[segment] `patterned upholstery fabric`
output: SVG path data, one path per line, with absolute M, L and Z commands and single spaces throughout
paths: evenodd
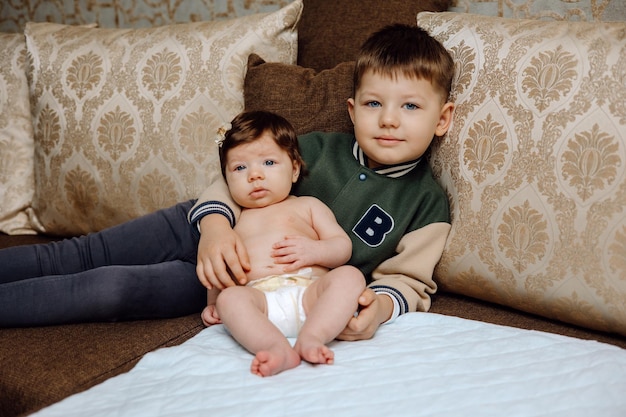
M 34 149 L 33 129 L 32 129 L 26 73 L 26 48 L 24 36 L 20 34 L 0 34 L 0 231 L 9 234 L 34 234 L 29 218 L 29 209 L 34 191 L 33 157 Z
M 226 21 L 190 23 L 147 29 L 96 29 L 46 23 L 29 23 L 25 30 L 28 51 L 32 59 L 30 74 L 35 136 L 35 194 L 32 206 L 48 234 L 73 235 L 95 231 L 197 196 L 220 172 L 214 136 L 217 129 L 243 109 L 243 84 L 248 55 L 254 51 L 271 61 L 295 63 L 297 51 L 297 33 L 295 29 L 301 14 L 302 2 L 298 0 L 275 13 L 254 15 Z
M 436 272 L 438 281 L 444 289 L 498 303 L 587 327 L 626 334 L 626 82 L 626 23 L 547 22 L 534 20 L 516 20 L 455 13 L 432 14 L 424 13 L 418 16 L 418 24 L 428 30 L 450 50 L 455 59 L 457 72 L 452 96 L 457 105 L 452 126 L 446 137 L 435 145 L 431 159 L 435 172 L 449 193 L 453 215 L 451 236 Z
M 104 28 L 132 28 L 161 26 L 167 24 L 235 18 L 252 14 L 276 11 L 294 0 L 212 0 L 192 1 L 160 0 L 74 0 L 69 8 L 64 0 L 48 0 L 44 1 L 0 1 L 0 32 L 21 32 L 28 21 L 44 21 L 74 25 L 95 23 Z M 392 17 L 396 20 L 410 19 L 418 11 L 441 11 L 430 7 L 449 4 L 449 11 L 470 13 L 502 17 L 581 21 L 626 21 L 626 3 L 622 0 L 405 0 L 376 1 L 368 0 L 357 2 L 352 1 L 305 0 L 305 14 L 312 10 L 309 26 L 326 31 L 323 26 L 329 27 L 327 18 L 339 23 L 342 29 L 351 31 L 351 36 L 367 36 L 352 30 L 360 26 L 368 31 L 374 29 L 370 24 L 372 17 L 380 22 Z M 333 30 L 324 34 L 334 36 L 342 31 Z M 313 42 L 325 41 L 311 38 Z M 345 47 L 340 45 L 341 50 L 345 52 Z M 357 39 L 353 45 L 361 43 Z M 346 59 L 354 59 L 351 55 Z M 395 15 L 390 14 L 395 10 Z
M 604 0 L 600 1 L 594 0 L 452 0 L 450 11 L 511 18 L 518 18 L 552 20 L 581 21 L 626 21 L 626 3 L 622 0 Z

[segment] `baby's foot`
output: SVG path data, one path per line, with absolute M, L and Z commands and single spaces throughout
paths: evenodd
M 303 337 L 300 335 L 294 347 L 295 351 L 299 354 L 301 358 L 310 363 L 315 364 L 334 364 L 334 352 L 327 347 L 326 345 L 316 338 L 311 338 Z
M 300 356 L 292 349 L 281 351 L 282 352 L 268 351 L 259 351 L 253 360 L 251 366 L 251 372 L 262 377 L 274 375 L 285 370 L 293 368 L 299 365 L 301 361 Z

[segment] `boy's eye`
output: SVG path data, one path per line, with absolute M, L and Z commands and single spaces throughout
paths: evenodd
M 408 110 L 415 110 L 419 108 L 419 106 L 413 103 L 407 103 L 403 106 Z
M 243 165 L 239 165 L 235 166 L 233 170 L 236 171 L 241 171 L 245 170 L 246 167 Z
M 263 163 L 267 166 L 271 166 L 275 164 L 275 161 L 271 160 L 267 160 Z
M 381 103 L 377 101 L 370 101 L 365 104 L 369 107 L 380 107 L 381 105 Z

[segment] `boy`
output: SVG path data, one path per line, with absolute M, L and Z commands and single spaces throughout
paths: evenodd
M 313 195 L 329 206 L 352 241 L 353 253 L 349 263 L 360 270 L 370 283 L 359 299 L 360 312 L 337 338 L 347 340 L 371 338 L 380 324 L 408 311 L 427 311 L 436 286 L 432 279 L 433 270 L 441 255 L 450 227 L 446 195 L 433 179 L 424 154 L 433 138 L 447 132 L 454 107 L 447 99 L 454 70 L 453 62 L 441 44 L 417 27 L 397 25 L 383 29 L 366 41 L 357 59 L 354 96 L 347 105 L 355 127 L 355 135 L 314 133 L 300 137 L 300 149 L 311 174 L 293 188 L 294 195 Z M 45 245 L 27 245 L 0 249 L 0 327 L 33 326 L 81 322 L 127 320 L 181 316 L 201 311 L 206 304 L 206 292 L 200 283 L 221 289 L 236 283 L 247 283 L 248 255 L 237 234 L 231 229 L 240 210 L 232 201 L 222 180 L 208 189 L 198 202 L 187 201 L 96 233 Z M 189 228 L 188 218 L 195 224 Z
M 357 299 L 365 287 L 363 276 L 358 269 L 343 264 L 351 257 L 351 243 L 349 237 L 337 223 L 330 209 L 314 197 L 297 197 L 289 195 L 293 184 L 299 180 L 302 166 L 295 130 L 285 119 L 273 113 L 258 111 L 242 113 L 233 119 L 231 127 L 219 141 L 222 172 L 232 197 L 243 208 L 236 229 L 250 257 L 247 286 L 231 286 L 218 293 L 209 289 L 207 306 L 201 315 L 205 325 L 224 323 L 234 338 L 255 355 L 250 371 L 260 376 L 269 376 L 297 366 L 301 359 L 317 364 L 333 364 L 334 354 L 326 345 L 342 331 L 358 307 Z M 297 337 L 293 348 L 285 337 Z
M 354 252 L 348 264 L 358 267 L 370 283 L 359 299 L 360 311 L 337 338 L 346 340 L 371 338 L 381 324 L 409 311 L 428 311 L 431 296 L 437 289 L 431 275 L 441 256 L 450 227 L 447 197 L 435 181 L 425 156 L 432 140 L 445 134 L 451 123 L 454 106 L 448 99 L 454 70 L 453 61 L 443 46 L 420 28 L 406 25 L 391 25 L 372 35 L 363 45 L 356 60 L 354 79 L 354 97 L 348 100 L 348 110 L 354 126 L 354 135 L 316 132 L 299 137 L 301 152 L 311 174 L 293 189 L 294 195 L 313 195 L 328 205 L 352 241 Z M 216 183 L 205 192 L 189 213 L 190 222 L 197 223 L 201 233 L 198 249 L 197 274 L 203 285 L 220 289 L 246 283 L 250 264 L 247 252 L 236 232 L 230 228 L 236 224 L 240 209 L 229 199 L 223 184 Z

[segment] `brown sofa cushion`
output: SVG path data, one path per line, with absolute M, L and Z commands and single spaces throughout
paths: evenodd
M 369 35 L 384 26 L 394 23 L 403 23 L 415 25 L 417 13 L 424 11 L 438 12 L 447 10 L 450 4 L 450 0 L 388 0 L 384 1 L 374 0 L 363 0 L 356 2 L 352 0 L 305 0 L 303 13 L 298 28 L 298 65 L 305 67 L 312 68 L 318 71 L 335 67 L 339 63 L 354 60 L 357 50 Z
M 73 394 L 87 389 L 109 378 L 130 370 L 145 354 L 158 348 L 177 345 L 197 334 L 203 327 L 198 313 L 180 318 L 112 323 L 94 323 L 28 328 L 0 328 L 0 416 L 15 416 L 31 413 Z M 0 232 L 0 249 L 20 245 L 46 243 L 60 239 L 43 235 L 21 235 L 9 236 Z
M 177 345 L 197 334 L 203 327 L 198 314 L 174 319 L 113 323 L 97 323 L 31 328 L 0 329 L 0 408 L 0 415 L 13 416 L 31 412 L 59 401 L 68 396 L 85 390 L 114 376 L 130 370 L 145 354 L 158 348 Z
M 353 129 L 347 109 L 347 100 L 352 94 L 353 61 L 342 63 L 332 69 L 319 72 L 309 68 L 278 63 L 266 63 L 259 55 L 251 54 L 248 61 L 248 69 L 244 84 L 244 100 L 246 110 L 269 110 L 277 113 L 290 120 L 298 134 L 314 131 L 326 131 L 351 133 Z

